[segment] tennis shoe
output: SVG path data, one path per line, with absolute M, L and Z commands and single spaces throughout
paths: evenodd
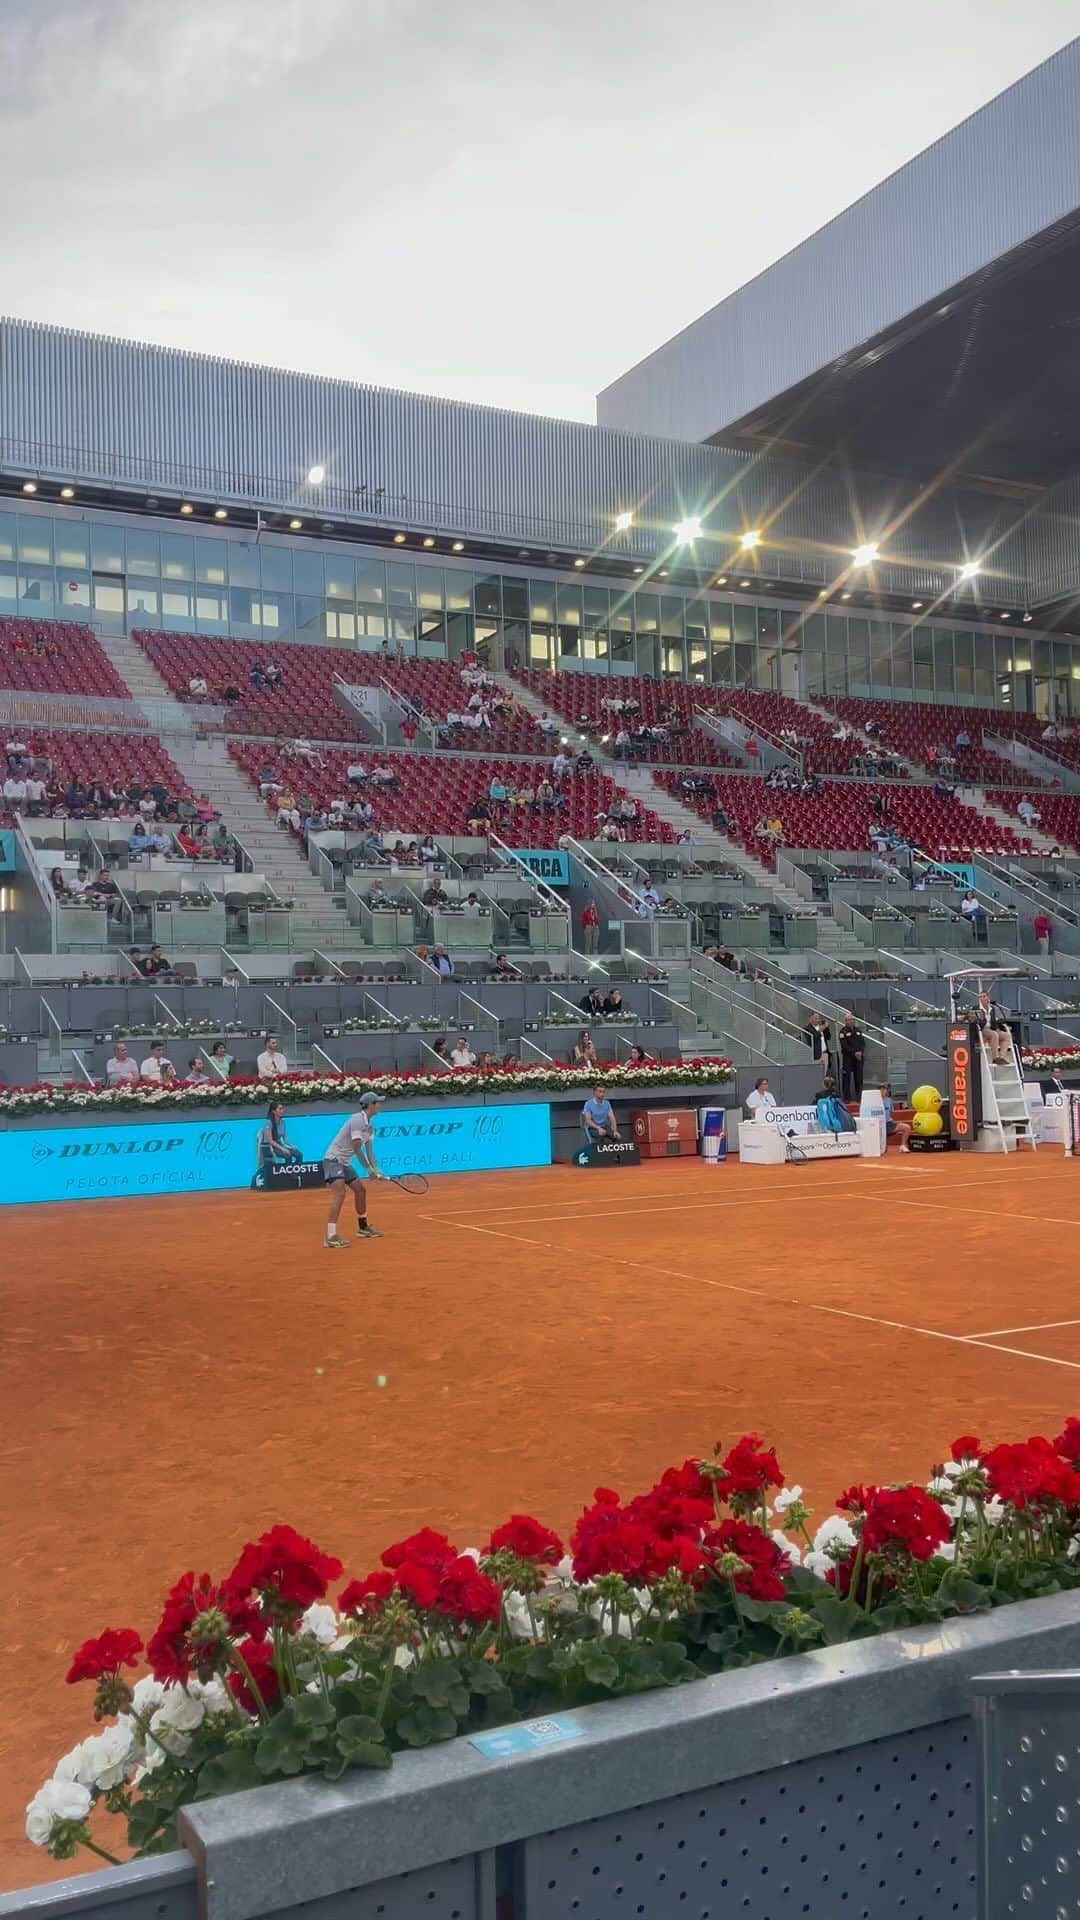
M 358 1238 L 361 1237 L 371 1238 L 376 1237 L 383 1237 L 381 1231 L 367 1225 L 358 1228 Z
M 349 1241 L 337 1235 L 328 1238 L 324 1241 L 324 1245 L 329 1249 L 343 1248 L 349 1245 Z

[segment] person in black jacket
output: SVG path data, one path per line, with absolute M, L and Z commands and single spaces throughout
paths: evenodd
M 822 1062 L 823 1074 L 827 1076 L 832 1072 L 831 1059 L 832 1029 L 822 1014 L 815 1011 L 810 1013 L 805 1034 L 811 1049 L 812 1057 L 815 1062 Z
M 839 1033 L 839 1042 L 841 1069 L 841 1090 L 843 1100 L 862 1098 L 866 1041 L 851 1011 L 845 1014 Z

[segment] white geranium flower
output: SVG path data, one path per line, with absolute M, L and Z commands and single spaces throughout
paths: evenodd
M 773 1504 L 773 1514 L 778 1517 L 787 1511 L 792 1505 L 802 1502 L 803 1490 L 800 1484 L 780 1490 L 776 1495 Z
M 93 1752 L 94 1736 L 89 1736 L 73 1748 L 58 1761 L 54 1770 L 54 1779 L 64 1783 L 74 1783 L 89 1789 L 95 1785 L 95 1757 Z
M 953 1493 L 952 1481 L 944 1475 L 940 1477 L 936 1476 L 927 1481 L 927 1491 L 943 1502 L 951 1497 Z
M 87 1817 L 92 1803 L 90 1790 L 75 1781 L 53 1778 L 45 1783 L 26 1807 L 25 1830 L 29 1842 L 38 1846 L 47 1846 L 52 1838 L 55 1826 L 60 1822 L 81 1822 Z
M 816 1554 L 828 1554 L 831 1560 L 838 1558 L 856 1545 L 856 1535 L 848 1520 L 842 1516 L 834 1514 L 823 1521 L 816 1531 L 813 1540 L 813 1549 Z
M 995 1495 L 983 1504 L 983 1517 L 989 1525 L 995 1526 L 1001 1523 L 1005 1515 L 1006 1510 L 1003 1501 Z
M 330 1647 L 338 1635 L 338 1620 L 334 1608 L 327 1604 L 315 1602 L 311 1605 L 302 1616 L 299 1624 L 301 1632 L 309 1634 L 323 1647 Z
M 533 1638 L 533 1628 L 526 1601 L 523 1595 L 515 1590 L 508 1590 L 504 1596 L 505 1615 L 510 1632 L 514 1637 L 527 1640 Z
M 144 1676 L 135 1683 L 132 1692 L 132 1709 L 147 1720 L 162 1704 L 166 1696 L 166 1686 L 150 1676 Z
M 800 1548 L 781 1531 L 771 1530 L 769 1536 L 771 1540 L 788 1558 L 792 1565 L 797 1566 L 802 1565 L 802 1554 Z
M 936 1557 L 951 1563 L 955 1561 L 956 1553 L 956 1544 L 953 1540 L 939 1546 L 936 1550 Z
M 198 1728 L 205 1717 L 206 1710 L 202 1700 L 181 1686 L 168 1686 L 165 1691 L 165 1699 L 150 1720 L 151 1730 L 156 1733 L 162 1728 L 180 1733 L 188 1733 Z
M 416 1653 L 410 1648 L 400 1644 L 395 1650 L 394 1659 L 394 1666 L 405 1671 L 416 1663 Z
M 202 1704 L 206 1717 L 234 1712 L 234 1700 L 220 1677 L 215 1676 L 205 1682 L 194 1680 L 188 1682 L 188 1691 Z

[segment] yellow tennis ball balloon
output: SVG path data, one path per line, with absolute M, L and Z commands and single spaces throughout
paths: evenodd
M 916 1089 L 911 1098 L 911 1104 L 915 1113 L 936 1112 L 942 1102 L 942 1095 L 935 1086 L 925 1085 Z
M 940 1111 L 923 1110 L 914 1111 L 912 1122 L 912 1128 L 914 1133 L 922 1137 L 933 1137 L 938 1135 L 943 1131 L 944 1121 Z

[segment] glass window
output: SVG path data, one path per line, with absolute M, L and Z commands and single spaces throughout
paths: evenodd
M 530 665 L 549 669 L 553 664 L 552 653 L 552 631 L 550 625 L 534 625 L 530 627 L 529 642 L 529 655 Z
M 245 541 L 232 541 L 227 543 L 227 560 L 230 586 L 242 588 L 257 588 L 260 580 L 260 556 L 258 548 L 252 543 Z
M 558 644 L 558 651 L 561 659 L 575 659 L 579 657 L 580 639 L 580 629 L 574 624 L 560 623 L 557 628 Z
M 927 693 L 932 691 L 934 686 L 933 647 L 934 634 L 932 629 L 926 628 L 915 629 L 913 640 L 914 664 L 914 684 L 916 693 Z
M 646 593 L 638 593 L 634 597 L 636 628 L 639 635 L 655 634 L 658 630 L 659 618 L 659 599 L 657 595 Z
M 421 612 L 418 617 L 418 637 L 420 649 L 430 657 L 445 656 L 446 646 L 446 631 L 445 622 L 441 612 Z
M 828 690 L 833 693 L 846 694 L 848 671 L 847 636 L 847 621 L 842 616 L 826 616 L 826 673 Z
M 731 606 L 725 603 L 710 602 L 708 611 L 712 662 L 711 678 L 714 684 L 723 685 L 731 684 L 732 674 L 731 647 Z
M 19 559 L 35 567 L 49 567 L 53 562 L 52 522 L 48 517 L 19 515 L 18 527 Z
M 292 614 L 292 595 L 270 595 L 264 590 L 260 596 L 252 599 L 252 620 L 255 627 L 263 632 L 278 634 L 289 631 Z
M 122 574 L 124 570 L 121 530 L 94 523 L 91 529 L 92 570 L 96 572 Z
M 954 630 L 954 675 L 956 696 L 973 697 L 974 686 L 973 669 L 973 635 L 969 629 Z
M 684 601 L 679 597 L 664 595 L 661 599 L 661 634 L 665 639 L 682 639 L 684 632 Z
M 307 548 L 296 548 L 293 553 L 294 590 L 298 596 L 316 596 L 321 603 L 324 597 L 325 576 L 323 554 Z M 312 629 L 308 609 L 305 605 L 303 629 L 301 625 L 299 607 L 297 611 L 297 632 L 308 632 Z
M 354 611 L 337 605 L 328 606 L 326 612 L 326 632 L 329 640 L 339 643 L 352 644 L 356 638 L 356 617 Z
M 269 589 L 275 593 L 291 593 L 293 584 L 293 557 L 291 549 L 262 544 L 261 549 L 261 583 L 264 589 Z
M 156 578 L 159 574 L 159 539 L 156 532 L 135 529 L 126 531 L 125 537 L 126 569 L 128 575 Z
M 474 623 L 473 616 L 467 612 L 456 610 L 448 611 L 446 624 L 448 653 L 450 658 L 457 659 L 463 652 L 472 650 L 474 638 Z
M 478 616 L 497 617 L 501 611 L 501 585 L 499 575 L 477 575 L 474 586 L 475 611 Z
M 447 610 L 458 612 L 470 612 L 473 607 L 473 575 L 466 570 L 446 568 L 444 580 Z
M 85 572 L 78 574 L 72 572 L 63 576 L 58 592 L 59 610 L 63 613 L 70 611 L 78 615 L 81 610 L 88 610 L 90 605 L 90 575 Z
M 348 602 L 351 606 L 355 600 L 355 564 L 350 556 L 336 552 L 325 557 L 326 597 L 330 599 Z
M 161 560 L 162 576 L 166 579 L 191 581 L 194 576 L 194 540 L 190 537 L 165 533 L 161 537 Z
M 524 621 L 528 616 L 528 583 L 525 578 L 503 575 L 502 583 L 503 610 L 505 617 Z
M 439 567 L 420 565 L 417 570 L 417 583 L 418 605 L 422 608 L 440 612 L 444 603 L 444 586 L 443 569 Z
M 893 626 L 891 644 L 892 666 L 892 684 L 894 689 L 910 691 L 913 685 L 912 636 L 911 626 Z
M 228 601 L 226 593 L 200 590 L 195 595 L 195 609 L 197 625 L 201 629 L 226 631 L 228 626 Z
M 583 590 L 585 625 L 592 628 L 606 628 L 609 623 L 610 596 L 607 589 L 587 586 Z
M 387 616 L 381 607 L 367 607 L 359 608 L 357 622 L 358 638 L 383 639 L 387 633 Z
M 14 560 L 16 556 L 16 518 L 15 514 L 0 513 L 0 560 Z
M 848 619 L 848 682 L 850 691 L 853 695 L 866 696 L 870 693 L 869 626 L 866 619 Z
M 976 701 L 980 704 L 991 706 L 994 702 L 994 641 L 991 635 L 976 632 L 974 636 L 974 688 Z
M 951 630 L 935 629 L 933 633 L 934 689 L 936 693 L 952 695 L 954 690 L 953 647 L 953 636 Z
M 389 603 L 393 606 L 412 606 L 415 602 L 415 567 L 412 563 L 387 562 L 387 582 Z
M 558 621 L 560 625 L 580 626 L 582 619 L 582 589 L 577 586 L 559 584 L 557 590 Z
M 192 618 L 191 596 L 188 592 L 173 588 L 162 588 L 162 618 L 166 627 L 176 630 L 190 626 Z
M 53 571 L 19 570 L 19 599 L 21 609 L 32 614 L 51 614 L 53 610 Z M 122 608 L 122 589 L 120 589 L 120 602 Z
M 890 666 L 892 635 L 890 623 L 879 620 L 870 620 L 869 633 L 871 684 L 875 693 L 886 692 L 891 689 L 891 675 Z
M 89 569 L 89 532 L 86 524 L 63 520 L 55 522 L 54 530 L 56 563 L 58 567 L 65 567 L 85 570 Z
M 197 581 L 211 585 L 224 585 L 226 581 L 226 542 L 199 537 L 196 541 L 196 553 Z M 216 596 L 208 596 L 208 604 L 214 600 Z
M 295 631 L 298 639 L 315 640 L 324 638 L 324 602 L 320 586 L 319 597 L 297 593 L 294 602 Z M 296 552 L 294 556 L 294 578 L 299 561 L 317 561 L 320 580 L 322 575 L 322 556 Z
M 356 595 L 358 602 L 370 604 L 385 604 L 386 594 L 385 561 L 362 556 L 355 560 L 356 582 Z
M 776 648 L 779 643 L 779 615 L 776 609 L 760 606 L 756 611 L 758 644 L 767 648 Z
M 127 589 L 127 612 L 129 624 L 140 626 L 151 624 L 156 626 L 159 618 L 159 589 L 157 583 L 133 583 L 129 581 Z
M 802 650 L 804 644 L 803 632 L 806 617 L 795 612 L 781 610 L 780 616 L 781 644 L 784 651 Z
M 17 579 L 14 560 L 0 560 L 0 605 L 7 613 L 15 608 L 17 596 Z
M 827 691 L 826 676 L 826 616 L 821 613 L 813 613 L 806 617 L 803 631 L 805 692 L 811 698 Z
M 123 584 L 99 578 L 95 578 L 93 585 L 93 603 L 94 611 L 106 615 L 124 615 L 125 599 Z

